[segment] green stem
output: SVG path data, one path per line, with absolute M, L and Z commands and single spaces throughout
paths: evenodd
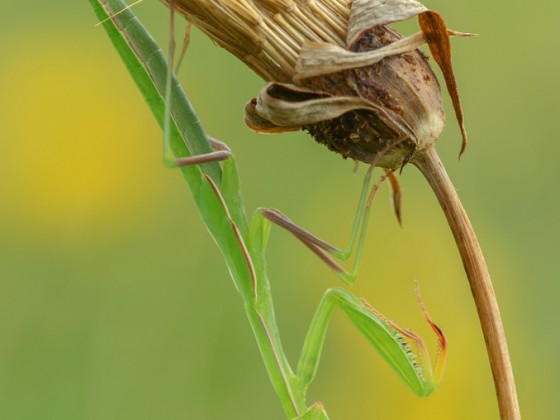
M 260 255 L 250 255 L 245 244 L 246 224 L 242 202 L 236 182 L 232 182 L 232 178 L 237 176 L 233 162 L 229 167 L 231 176 L 223 182 L 222 171 L 218 163 L 206 163 L 200 167 L 188 166 L 180 168 L 192 192 L 204 222 L 224 256 L 235 285 L 244 301 L 246 312 L 273 385 L 289 418 L 294 418 L 305 411 L 304 400 L 282 348 L 273 309 L 269 285 L 265 273 L 264 262 Z M 106 20 L 104 26 L 137 85 L 144 96 L 159 124 L 163 126 L 166 114 L 164 100 L 167 75 L 167 63 L 164 55 L 151 36 L 130 10 L 115 15 L 126 8 L 126 4 L 120 0 L 89 0 L 100 20 Z M 168 130 L 171 150 L 176 157 L 203 154 L 212 151 L 198 117 L 174 76 L 170 89 L 174 91 L 169 109 L 172 116 Z M 236 203 L 238 208 L 230 209 L 226 203 Z M 258 301 L 255 294 L 258 290 Z
M 254 305 L 250 304 L 246 304 L 245 309 L 263 359 L 266 368 L 274 389 L 280 400 L 287 417 L 290 419 L 300 416 L 305 410 L 305 399 L 302 391 L 295 380 L 295 376 L 288 362 L 279 339 L 276 321 L 258 311 Z M 273 309 L 270 305 L 268 313 Z

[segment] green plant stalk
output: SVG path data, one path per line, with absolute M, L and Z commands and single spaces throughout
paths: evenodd
M 199 166 L 187 166 L 180 169 L 191 190 L 205 224 L 223 254 L 236 287 L 243 299 L 246 312 L 273 385 L 287 415 L 291 418 L 298 416 L 306 410 L 304 398 L 294 387 L 295 378 L 282 347 L 275 319 L 269 285 L 262 266 L 263 261 L 254 263 L 246 251 L 245 242 L 248 234 L 247 224 L 238 187 L 234 160 L 230 160 L 224 164 L 224 171 L 228 171 L 230 176 L 225 177 L 217 163 L 210 163 Z M 116 13 L 125 9 L 127 5 L 119 0 L 89 0 L 100 20 L 105 20 L 104 26 L 119 53 L 161 127 L 163 127 L 165 105 L 163 100 L 167 70 L 167 63 L 159 47 L 131 11 L 127 10 L 111 18 Z M 175 78 L 173 82 L 172 120 L 170 132 L 170 144 L 174 155 L 178 157 L 207 153 L 212 150 L 198 118 Z M 253 289 L 258 283 L 258 300 L 255 306 Z M 221 193 L 216 190 L 216 186 L 222 186 Z M 229 202 L 236 204 L 228 207 Z M 227 209 L 236 209 L 230 213 Z M 138 39 L 144 40 L 140 45 Z

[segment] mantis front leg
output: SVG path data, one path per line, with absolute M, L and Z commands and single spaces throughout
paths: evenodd
M 377 311 L 363 299 L 358 299 L 349 292 L 340 288 L 328 289 L 321 301 L 309 328 L 298 364 L 296 374 L 305 393 L 315 375 L 320 358 L 328 324 L 335 308 L 340 308 L 354 325 L 359 329 L 370 343 L 417 396 L 426 396 L 435 390 L 443 374 L 443 368 L 445 364 L 446 346 L 446 337 L 430 318 L 422 302 L 418 289 L 417 294 L 419 302 L 425 318 L 437 335 L 439 340 L 439 353 L 433 367 L 430 361 L 429 355 L 422 339 L 410 331 L 401 328 Z

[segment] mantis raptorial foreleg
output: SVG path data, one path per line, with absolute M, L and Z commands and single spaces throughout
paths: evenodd
M 364 178 L 362 189 L 348 244 L 345 248 L 338 248 L 326 242 L 294 223 L 280 211 L 275 209 L 259 209 L 263 217 L 290 232 L 338 274 L 345 283 L 350 284 L 354 282 L 358 274 L 361 263 L 372 201 L 381 184 L 385 179 L 389 178 L 393 191 L 393 198 L 395 210 L 400 223 L 400 190 L 398 186 L 398 181 L 393 171 L 387 171 L 374 186 L 370 189 L 373 165 L 367 172 Z M 347 271 L 338 264 L 332 257 L 342 260 L 348 260 L 357 242 L 356 256 L 351 271 Z
M 327 290 L 318 307 L 307 334 L 298 364 L 296 374 L 305 390 L 312 381 L 317 369 L 328 324 L 334 310 L 340 308 L 373 346 L 417 396 L 425 396 L 429 394 L 435 389 L 441 378 L 445 362 L 446 344 L 445 336 L 430 318 L 417 291 L 420 305 L 426 319 L 438 336 L 440 353 L 433 367 L 431 363 L 428 353 L 422 340 L 412 332 L 401 328 L 378 312 L 363 299 L 358 299 L 347 291 L 339 288 Z

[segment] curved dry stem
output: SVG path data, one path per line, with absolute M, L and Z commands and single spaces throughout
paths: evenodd
M 487 267 L 479 244 L 472 226 L 457 194 L 434 148 L 430 147 L 414 156 L 412 163 L 420 169 L 434 191 L 450 225 L 466 271 L 484 335 L 495 385 L 501 418 L 509 420 L 517 420 L 521 418 L 514 379 L 503 326 L 495 294 Z

